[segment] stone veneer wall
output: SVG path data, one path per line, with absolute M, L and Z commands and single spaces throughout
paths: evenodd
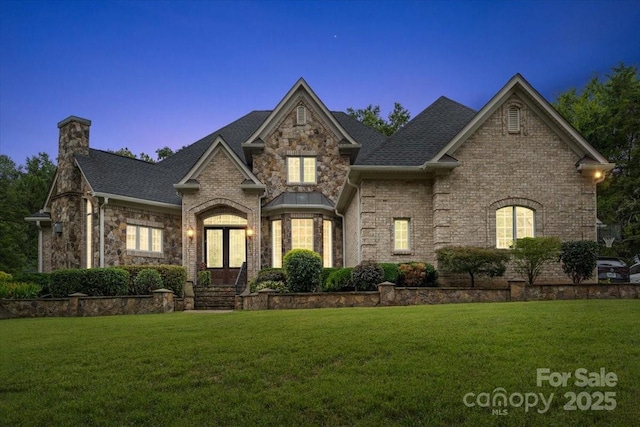
M 120 205 L 111 202 L 105 206 L 105 266 L 152 264 L 167 264 L 180 265 L 182 261 L 182 221 L 179 210 L 174 213 L 156 211 Z M 128 251 L 126 247 L 126 225 L 140 225 L 163 229 L 163 252 L 158 254 L 151 252 Z M 94 224 L 94 243 L 98 245 L 97 239 L 99 234 L 99 219 Z M 93 266 L 98 266 L 97 259 Z
M 171 291 L 164 289 L 160 289 L 148 296 L 97 297 L 88 297 L 82 294 L 74 294 L 67 298 L 14 300 L 0 299 L 0 319 L 32 317 L 80 317 L 133 314 L 170 313 L 181 308 L 182 302 L 175 299 Z
M 62 233 L 52 235 L 48 242 L 50 246 L 45 246 L 45 271 L 62 268 L 82 268 L 83 236 L 82 227 L 84 223 L 83 213 L 82 184 L 81 174 L 75 163 L 74 154 L 88 154 L 90 121 L 78 118 L 69 118 L 59 122 L 59 142 L 58 161 L 55 184 L 50 201 L 52 225 L 59 221 L 62 225 Z
M 524 301 L 590 299 L 640 299 L 640 286 L 629 284 L 593 285 L 559 285 L 527 286 L 521 281 L 514 281 L 506 288 L 501 289 L 453 288 L 400 288 L 390 283 L 384 283 L 378 286 L 378 292 L 312 293 L 279 294 L 265 289 L 255 294 L 236 296 L 236 308 L 247 310 L 292 309 L 357 307 L 392 306 L 425 305 L 431 304 Z
M 259 209 L 260 197 L 263 191 L 255 192 L 242 190 L 239 185 L 245 180 L 244 176 L 221 146 L 213 155 L 209 162 L 195 179 L 200 183 L 200 189 L 194 192 L 185 192 L 182 197 L 182 216 L 184 220 L 182 227 L 184 245 L 182 253 L 189 281 L 196 281 L 197 263 L 204 261 L 204 235 L 203 218 L 215 214 L 230 213 L 247 218 L 249 228 L 254 230 L 256 237 L 247 239 L 247 277 L 249 281 L 256 275 L 259 268 L 259 232 L 260 226 Z M 189 226 L 195 230 L 195 237 L 191 240 L 186 237 L 186 230 Z

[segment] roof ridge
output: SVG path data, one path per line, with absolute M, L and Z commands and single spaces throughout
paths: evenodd
M 144 163 L 144 164 L 153 165 L 157 164 L 157 162 L 151 162 L 141 159 L 134 157 L 132 157 L 115 153 L 111 151 L 92 148 L 89 148 L 90 151 L 98 152 L 109 155 L 117 157 L 123 159 L 127 159 Z M 85 156 L 85 155 L 77 153 L 73 155 L 78 155 Z

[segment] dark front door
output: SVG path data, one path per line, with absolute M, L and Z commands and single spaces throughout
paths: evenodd
M 246 261 L 246 233 L 245 228 L 223 227 L 206 228 L 205 239 L 205 246 L 207 267 L 211 272 L 212 280 L 212 284 L 234 285 L 243 263 Z

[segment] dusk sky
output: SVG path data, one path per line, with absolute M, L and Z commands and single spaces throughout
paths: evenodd
M 605 75 L 616 64 L 640 65 L 640 1 L 388 1 L 22 1 L 0 0 L 0 152 L 22 165 L 27 157 L 46 151 L 55 162 L 58 140 L 57 123 L 72 114 L 92 120 L 90 147 L 111 151 L 126 147 L 137 154 L 144 152 L 155 158 L 155 150 L 165 146 L 175 149 L 188 145 L 253 110 L 273 109 L 299 77 L 303 77 L 331 111 L 379 104 L 385 117 L 398 101 L 415 116 L 442 95 L 478 110 L 516 73 L 520 73 L 549 101 L 572 86 L 580 88 L 595 74 Z

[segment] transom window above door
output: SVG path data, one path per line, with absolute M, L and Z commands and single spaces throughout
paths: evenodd
M 292 156 L 287 158 L 287 182 L 290 184 L 312 184 L 316 183 L 316 157 Z
M 203 220 L 203 224 L 206 226 L 213 225 L 226 225 L 245 226 L 248 224 L 247 219 L 242 217 L 230 214 L 219 214 L 208 217 Z

